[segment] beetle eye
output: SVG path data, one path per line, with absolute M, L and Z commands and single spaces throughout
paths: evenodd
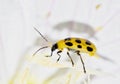
M 53 51 L 58 48 L 58 45 L 56 44 L 55 43 L 52 47 L 51 51 Z

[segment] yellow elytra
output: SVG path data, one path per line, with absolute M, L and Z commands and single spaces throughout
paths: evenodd
M 61 51 L 65 48 L 67 48 L 69 50 L 79 51 L 81 53 L 86 53 L 90 55 L 90 56 L 94 56 L 96 52 L 96 48 L 94 44 L 88 40 L 82 38 L 78 38 L 72 37 L 71 38 L 67 38 L 59 41 L 52 46 L 51 50 L 52 52 L 57 49 L 60 51 Z

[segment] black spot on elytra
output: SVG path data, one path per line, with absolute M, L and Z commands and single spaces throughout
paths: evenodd
M 72 39 L 70 38 L 67 38 L 63 40 L 68 41 Z
M 69 42 L 64 43 L 68 46 L 72 46 L 73 44 L 70 42 Z
M 93 48 L 89 47 L 87 47 L 87 50 L 91 52 L 93 51 Z
M 82 48 L 82 46 L 81 45 L 77 45 L 78 48 Z
M 87 40 L 85 43 L 88 45 L 91 45 L 91 42 Z
M 76 39 L 75 42 L 80 43 L 81 43 L 81 40 Z

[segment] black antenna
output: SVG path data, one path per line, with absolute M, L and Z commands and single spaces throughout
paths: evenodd
M 44 40 L 48 42 L 48 40 L 37 30 L 34 26 L 34 28 L 40 35 Z
M 48 48 L 50 46 L 46 46 L 39 48 L 33 55 L 33 56 L 37 55 L 35 54 L 41 50 L 41 49 Z

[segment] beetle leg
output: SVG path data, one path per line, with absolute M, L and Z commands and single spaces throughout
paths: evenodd
M 61 56 L 59 53 L 63 52 L 62 51 L 58 51 L 57 53 L 59 57 L 57 60 L 57 62 L 60 60 Z
M 81 55 L 80 52 L 81 51 L 76 51 L 77 55 L 79 56 L 83 66 L 84 73 L 86 73 L 85 65 Z
M 68 51 L 67 54 L 69 57 L 72 63 L 72 66 L 74 66 L 74 63 Z

